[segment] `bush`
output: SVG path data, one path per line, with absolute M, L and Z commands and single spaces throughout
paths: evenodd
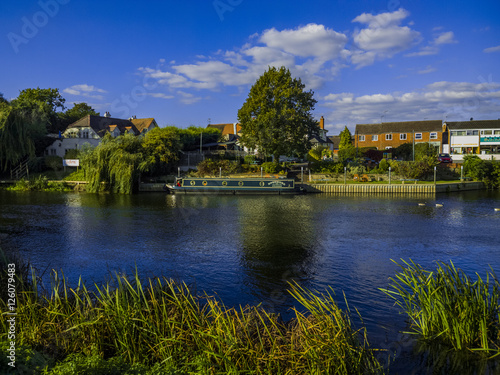
M 251 163 L 255 162 L 256 158 L 256 156 L 254 155 L 246 155 L 244 158 L 244 163 L 247 164 L 251 164 Z
M 344 169 L 344 168 L 343 164 L 339 162 L 327 161 L 320 161 L 313 163 L 311 166 L 311 171 L 314 173 L 343 173 Z
M 54 156 L 46 156 L 45 159 L 45 166 L 54 170 L 55 171 L 62 169 L 63 165 L 62 162 L 62 158 L 58 156 L 52 155 Z
M 197 169 L 198 167 L 197 176 L 207 176 L 205 175 L 213 176 L 218 176 L 220 172 L 226 175 L 229 174 L 236 173 L 240 170 L 240 166 L 237 162 L 226 160 L 218 160 L 206 159 L 198 164 Z
M 379 163 L 379 164 L 378 168 L 381 173 L 385 173 L 387 172 L 390 165 L 386 159 L 382 159 Z
M 279 163 L 273 162 L 266 162 L 262 164 L 263 171 L 266 173 L 277 173 L 281 171 L 282 169 Z

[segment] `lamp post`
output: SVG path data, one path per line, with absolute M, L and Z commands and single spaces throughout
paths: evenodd
M 391 183 L 391 167 L 389 167 L 389 186 Z
M 344 167 L 344 186 L 346 183 L 346 171 L 347 167 Z
M 435 165 L 434 170 L 434 183 L 436 186 L 436 180 L 437 168 Z
M 461 182 L 463 182 L 463 164 L 461 167 Z
M 301 184 L 303 184 L 304 180 L 304 168 L 302 165 L 301 170 Z

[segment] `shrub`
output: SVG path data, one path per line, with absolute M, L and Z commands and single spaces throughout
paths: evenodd
M 266 173 L 277 173 L 281 171 L 281 166 L 278 164 L 280 163 L 272 162 L 266 162 L 262 164 L 263 171 Z
M 58 156 L 53 155 L 51 156 L 46 156 L 45 159 L 45 166 L 54 170 L 55 171 L 62 169 L 63 165 L 62 162 L 62 158 Z
M 237 162 L 226 160 L 218 160 L 206 159 L 198 164 L 197 169 L 198 167 L 197 176 L 207 176 L 205 175 L 213 176 L 218 176 L 220 172 L 226 175 L 229 174 L 236 173 L 240 170 L 240 166 Z

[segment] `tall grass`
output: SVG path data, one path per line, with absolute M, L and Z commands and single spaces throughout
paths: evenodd
M 402 270 L 395 278 L 391 278 L 390 289 L 380 289 L 389 296 L 408 314 L 412 331 L 425 340 L 439 342 L 456 350 L 467 350 L 493 357 L 500 355 L 500 283 L 493 271 L 486 274 L 486 279 L 481 278 L 477 272 L 475 282 L 461 270 L 454 267 L 452 261 L 449 265 L 438 261 L 436 271 L 427 271 L 412 261 L 408 262 L 402 260 L 403 264 L 396 263 Z
M 220 301 L 205 294 L 200 297 L 194 296 L 186 285 L 166 278 L 152 278 L 143 284 L 136 273 L 133 278 L 117 275 L 105 285 L 94 285 L 90 291 L 81 280 L 74 289 L 68 286 L 62 273 L 52 272 L 50 289 L 41 296 L 36 285 L 19 293 L 18 314 L 18 344 L 48 352 L 58 360 L 75 353 L 107 359 L 112 358 L 132 364 L 154 365 L 159 363 L 167 368 L 179 368 L 187 372 L 205 373 L 314 374 L 363 374 L 382 373 L 382 369 L 368 345 L 364 329 L 354 330 L 348 313 L 338 307 L 331 293 L 322 294 L 314 293 L 295 284 L 290 284 L 290 294 L 305 307 L 305 311 L 294 310 L 295 317 L 287 322 L 257 306 L 228 308 Z M 1 319 L 2 331 L 6 332 L 5 319 Z M 6 305 L 2 302 L 2 312 L 6 312 Z M 6 339 L 2 332 L 0 339 Z

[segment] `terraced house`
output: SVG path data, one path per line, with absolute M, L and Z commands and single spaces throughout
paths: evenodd
M 377 124 L 357 124 L 355 129 L 354 140 L 355 147 L 372 147 L 378 150 L 383 150 L 397 147 L 405 143 L 411 143 L 428 142 L 435 146 L 442 153 L 443 124 L 441 120 L 427 120 L 425 121 L 393 122 L 385 122 Z

